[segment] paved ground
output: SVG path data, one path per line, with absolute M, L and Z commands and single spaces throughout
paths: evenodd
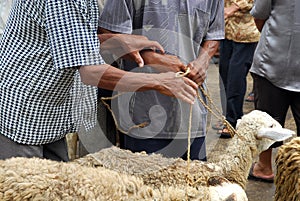
M 248 181 L 246 188 L 246 191 L 249 201 L 273 201 L 274 199 L 275 185 L 267 183 L 252 181 Z M 220 103 L 219 88 L 219 84 L 218 65 L 212 65 L 209 69 L 208 76 L 208 87 L 212 98 L 214 103 L 221 109 Z M 220 139 L 218 135 L 217 135 L 215 130 L 211 129 L 211 124 L 216 122 L 216 118 L 212 116 L 209 122 L 210 124 L 207 136 L 207 148 L 208 154 L 210 154 L 210 150 L 215 142 Z M 286 127 L 295 130 L 295 126 L 292 118 L 290 112 L 287 118 L 287 122 Z M 244 105 L 244 112 L 246 113 L 254 109 L 253 103 L 245 102 Z M 250 91 L 252 86 L 252 80 L 250 76 L 248 76 L 248 90 L 247 95 Z M 273 149 L 273 154 L 274 158 L 276 154 L 277 149 Z M 273 163 L 274 169 L 275 167 Z

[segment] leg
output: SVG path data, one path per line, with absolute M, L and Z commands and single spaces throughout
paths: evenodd
M 229 62 L 231 57 L 232 51 L 232 41 L 224 39 L 224 40 L 221 41 L 220 46 L 220 50 L 219 69 L 219 75 L 220 73 L 219 84 L 220 92 L 222 111 L 225 116 L 226 114 L 226 94 L 227 78 L 229 67 Z
M 123 133 L 121 134 L 120 135 L 120 148 L 125 149 L 131 150 L 133 152 L 139 152 L 144 151 L 147 153 L 162 153 L 162 150 L 166 147 L 168 146 L 171 141 L 172 140 L 162 139 L 157 139 L 149 138 L 145 139 L 141 138 L 135 138 Z
M 205 137 L 197 137 L 199 138 L 191 139 L 190 155 L 190 159 L 192 160 L 196 160 L 207 161 L 206 150 L 206 144 Z M 187 160 L 187 152 L 180 158 L 184 158 L 182 159 Z M 187 139 L 184 139 L 182 140 L 186 142 L 186 150 L 187 148 Z
M 231 49 L 230 46 L 231 42 L 225 39 L 223 41 L 222 39 L 220 43 L 219 54 L 219 86 L 222 111 L 222 115 L 226 116 L 226 92 L 225 88 L 227 81 L 227 74 L 229 63 L 231 53 Z M 218 120 L 215 124 L 212 125 L 212 128 L 219 131 L 223 129 L 223 125 L 222 121 Z
M 130 150 L 134 152 L 139 152 L 144 151 L 147 153 L 154 153 L 161 154 L 166 157 L 180 157 L 186 160 L 187 158 L 187 148 L 188 144 L 187 139 L 142 139 L 134 138 L 130 136 L 126 135 L 120 136 L 121 148 Z M 198 137 L 200 138 L 191 139 L 191 149 L 190 158 L 193 160 L 206 160 L 206 154 L 205 137 Z
M 235 128 L 237 120 L 241 118 L 243 114 L 243 107 L 244 99 L 246 91 L 247 82 L 246 78 L 251 65 L 254 52 L 255 51 L 256 43 L 241 43 L 233 42 L 233 49 L 232 56 L 230 60 L 228 73 L 227 78 L 227 85 L 226 89 L 227 101 L 227 109 L 226 118 L 230 123 Z
M 20 144 L 13 141 L 5 136 L 1 134 L 0 135 L 0 159 L 2 160 L 7 159 L 13 157 L 25 157 L 29 158 L 34 157 L 43 158 L 43 153 L 42 146 L 36 146 Z
M 74 160 L 76 158 L 77 154 L 77 150 L 78 146 L 77 147 L 78 141 L 78 134 L 76 133 L 68 133 L 66 136 L 66 141 L 68 149 L 69 158 L 70 160 Z
M 291 92 L 292 94 L 292 99 L 291 108 L 293 115 L 296 125 L 297 129 L 297 136 L 300 137 L 300 92 Z
M 290 96 L 288 91 L 279 88 L 275 86 L 266 79 L 255 74 L 251 74 L 253 75 L 253 81 L 255 94 L 255 109 L 261 110 L 267 112 L 283 126 L 284 126 L 285 118 L 289 107 L 290 101 Z M 270 149 L 260 154 L 259 159 L 253 169 L 253 175 L 264 178 L 269 178 L 273 177 L 272 164 L 272 149 Z
M 274 176 L 272 169 L 272 149 L 269 149 L 263 152 L 259 155 L 259 159 L 258 161 L 253 168 L 253 175 L 257 177 L 268 179 L 273 178 Z
M 43 158 L 44 158 L 57 161 L 69 161 L 67 144 L 65 138 L 63 138 L 59 140 L 48 144 L 43 145 Z

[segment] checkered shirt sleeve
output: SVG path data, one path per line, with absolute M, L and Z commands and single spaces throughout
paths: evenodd
M 92 65 L 104 63 L 100 54 L 100 44 L 96 35 L 98 24 L 98 11 L 97 0 L 48 1 L 44 0 L 34 1 L 15 0 L 0 46 L 0 133 L 19 143 L 37 145 L 49 143 L 64 137 L 66 133 L 74 132 L 91 110 L 96 115 L 96 88 L 82 86 L 75 84 L 77 68 L 84 65 Z

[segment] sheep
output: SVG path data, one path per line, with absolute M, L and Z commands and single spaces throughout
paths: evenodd
M 206 186 L 201 186 L 196 189 L 187 185 L 178 187 L 172 186 L 160 186 L 160 188 L 155 188 L 145 185 L 141 178 L 136 177 L 123 174 L 100 167 L 96 168 L 84 166 L 70 162 L 68 163 L 36 158 L 28 158 L 18 157 L 0 161 L 0 200 L 19 201 L 27 201 L 32 200 L 47 201 L 49 200 L 58 201 L 62 200 L 67 201 L 101 201 L 105 200 L 120 201 L 125 201 L 129 200 L 134 201 L 148 200 L 171 201 L 182 201 L 186 200 L 193 201 L 228 201 L 232 200 L 246 201 L 247 197 L 243 190 L 238 186 L 221 177 L 213 177 L 209 179 Z
M 300 200 L 300 137 L 298 137 L 293 139 L 289 142 L 279 148 L 276 157 L 275 162 L 276 166 L 275 187 L 276 185 L 275 194 L 275 201 L 295 201 Z
M 265 139 L 266 137 L 275 139 L 272 132 L 277 131 L 277 140 L 283 140 L 291 136 L 293 132 L 281 128 L 278 123 L 265 113 L 255 111 L 243 117 L 238 127 L 238 136 L 226 141 L 227 146 L 222 151 L 222 156 L 212 157 L 213 162 L 192 161 L 189 165 L 184 160 L 176 158 L 165 158 L 157 154 L 148 155 L 144 153 L 133 153 L 127 150 L 122 150 L 116 147 L 109 148 L 74 161 L 66 163 L 34 158 L 13 158 L 0 161 L 0 200 L 98 200 L 196 200 L 227 201 L 232 200 L 247 201 L 247 197 L 242 187 L 247 177 L 242 171 L 249 171 L 252 158 L 260 151 L 265 149 L 275 141 Z
M 295 132 L 281 127 L 281 125 L 265 112 L 254 110 L 248 114 L 244 115 L 237 125 L 237 134 L 231 139 L 223 139 L 222 145 L 217 145 L 213 151 L 213 155 L 209 158 L 209 162 L 193 161 L 189 164 L 189 169 L 187 169 L 188 165 L 187 161 L 177 158 L 165 158 L 158 154 L 133 153 L 127 150 L 123 150 L 116 147 L 111 147 L 75 160 L 74 162 L 83 165 L 97 167 L 101 166 L 122 173 L 136 176 L 143 179 L 145 184 L 158 188 L 162 185 L 167 186 L 184 186 L 187 182 L 192 186 L 197 188 L 206 185 L 209 178 L 218 176 L 223 177 L 240 186 L 244 189 L 246 184 L 248 175 L 253 159 L 261 152 L 267 149 L 276 141 L 281 141 L 291 137 Z
M 182 188 L 162 186 L 158 190 L 143 184 L 142 180 L 136 177 L 122 174 L 101 167 L 97 168 L 83 166 L 70 162 L 71 163 L 60 162 L 36 158 L 28 158 L 18 157 L 0 161 L 0 200 L 5 201 L 24 201 L 33 200 L 46 201 L 50 200 L 55 201 L 82 201 L 86 200 L 91 201 L 101 201 L 105 200 L 122 201 L 158 200 L 162 201 L 197 200 L 211 200 L 208 188 L 204 187 L 197 189 L 187 186 Z

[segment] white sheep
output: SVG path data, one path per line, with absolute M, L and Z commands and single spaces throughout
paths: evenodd
M 58 162 L 43 159 L 13 158 L 5 160 L 0 160 L 0 200 L 101 200 L 201 200 L 205 201 L 210 200 L 215 201 L 236 200 L 241 201 L 248 200 L 243 189 L 251 163 L 252 157 L 260 151 L 265 149 L 275 141 L 264 139 L 267 138 L 275 138 L 272 132 L 276 132 L 277 140 L 283 140 L 291 136 L 291 132 L 281 128 L 278 123 L 265 113 L 255 111 L 243 117 L 238 127 L 239 136 L 226 140 L 226 144 L 220 155 L 210 159 L 216 163 L 208 162 L 192 161 L 189 167 L 189 177 L 187 177 L 187 162 L 181 159 L 175 159 L 165 158 L 157 154 L 148 155 L 144 153 L 134 153 L 113 147 L 68 163 Z M 234 183 L 229 182 L 227 178 Z
M 209 162 L 193 161 L 190 164 L 188 178 L 194 187 L 205 186 L 209 178 L 217 176 L 224 177 L 230 181 L 235 183 L 245 188 L 247 178 L 252 162 L 253 158 L 263 151 L 267 149 L 276 141 L 281 141 L 292 137 L 294 132 L 284 128 L 268 114 L 260 111 L 254 110 L 248 114 L 244 115 L 238 124 L 237 129 L 238 134 L 231 139 L 226 139 L 221 143 L 217 143 L 209 160 Z M 157 154 L 148 155 L 144 153 L 133 153 L 127 150 L 122 150 L 116 147 L 104 149 L 96 153 L 90 154 L 74 161 L 80 164 L 95 167 L 101 166 L 119 172 L 136 176 L 142 178 L 145 184 L 158 188 L 162 185 L 169 186 L 182 186 L 187 184 L 187 161 L 177 158 L 165 158 Z
M 207 184 L 210 187 L 204 186 L 194 188 L 187 185 L 177 187 L 171 186 L 162 186 L 155 188 L 145 185 L 141 178 L 136 177 L 123 174 L 100 167 L 96 168 L 84 166 L 71 162 L 67 163 L 35 158 L 24 158 L 20 157 L 4 160 L 0 160 L 0 201 L 27 201 L 31 200 L 36 201 L 58 201 L 62 200 L 67 201 L 129 201 L 127 200 L 136 201 L 182 201 L 186 200 L 193 201 L 210 201 L 247 200 L 240 197 L 246 198 L 246 194 L 237 184 L 233 184 L 223 178 L 218 177 L 210 178 Z
M 204 187 L 197 189 L 187 186 L 183 188 L 164 186 L 157 189 L 144 185 L 142 179 L 127 175 L 124 175 L 101 167 L 97 168 L 88 167 L 73 163 L 68 163 L 52 161 L 44 159 L 32 158 L 24 158 L 21 157 L 4 160 L 0 160 L 0 201 L 27 201 L 31 200 L 36 201 L 62 201 L 110 201 L 126 201 L 130 200 L 134 201 L 149 200 L 170 201 L 191 200 L 211 200 L 208 188 Z
M 275 160 L 276 166 L 275 187 L 276 185 L 275 194 L 275 201 L 300 201 L 300 137 L 298 137 L 293 139 L 289 142 L 281 146 L 278 150 L 277 155 Z

